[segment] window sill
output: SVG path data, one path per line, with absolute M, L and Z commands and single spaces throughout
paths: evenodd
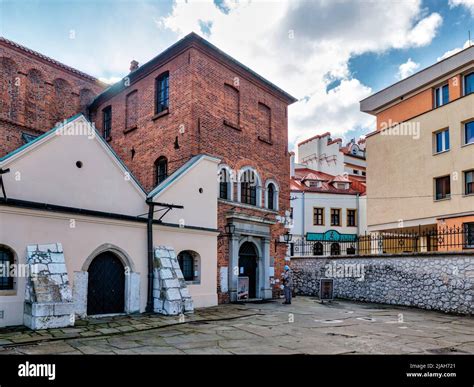
M 224 119 L 223 122 L 224 125 L 238 131 L 242 131 L 241 127 L 238 125 L 232 123 Z
M 265 143 L 269 145 L 273 145 L 273 142 L 270 140 L 268 140 L 260 136 L 258 136 L 258 140 Z
M 451 200 L 451 197 L 445 197 L 447 198 L 436 199 L 435 197 L 434 202 L 441 202 Z
M 166 109 L 161 112 L 155 114 L 152 118 L 153 121 L 158 119 L 169 114 L 169 109 Z
M 465 143 L 461 145 L 461 148 L 469 146 L 474 145 L 474 142 L 469 142 L 471 143 Z
M 135 126 L 128 128 L 124 130 L 123 131 L 124 135 L 125 134 L 129 133 L 137 129 L 138 128 L 135 124 Z
M 16 296 L 17 294 L 16 290 L 12 289 L 13 290 L 0 290 L 0 297 L 5 296 Z
M 226 199 L 218 198 L 218 202 L 219 202 L 237 207 L 244 208 L 261 211 L 277 215 L 279 212 L 275 210 L 271 210 L 267 208 L 258 206 L 259 205 L 253 205 L 240 202 Z
M 471 194 L 463 194 L 462 197 L 474 197 L 474 193 L 469 193 Z
M 187 285 L 199 285 L 202 283 L 198 280 L 195 280 L 191 281 L 185 281 Z
M 434 151 L 433 156 L 435 156 L 447 153 L 451 150 L 450 149 L 446 149 L 448 150 L 444 150 L 439 152 L 435 152 Z

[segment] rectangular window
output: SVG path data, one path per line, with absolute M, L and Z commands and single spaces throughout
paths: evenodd
M 324 208 L 315 208 L 317 207 L 313 208 L 313 224 L 316 225 L 324 225 Z
M 464 224 L 465 240 L 465 247 L 472 248 L 474 248 L 474 223 L 466 223 Z
M 450 148 L 449 129 L 444 129 L 444 130 L 434 133 L 434 141 L 435 153 L 439 153 L 441 152 L 448 151 Z
M 469 144 L 474 143 L 474 121 L 471 121 L 464 124 L 464 144 Z
M 339 226 L 341 225 L 341 221 L 340 217 L 341 211 L 340 209 L 331 209 L 331 226 Z
M 434 97 L 435 107 L 438 107 L 443 105 L 449 102 L 449 88 L 448 84 L 442 86 L 435 89 Z
M 102 112 L 103 116 L 103 135 L 105 139 L 106 139 L 110 138 L 111 134 L 112 114 L 112 108 L 113 107 L 109 106 L 105 108 L 104 108 Z
M 266 140 L 271 141 L 271 109 L 263 103 L 258 103 L 258 132 L 260 137 Z
M 155 114 L 161 113 L 169 108 L 169 72 L 165 72 L 155 79 L 155 94 L 156 92 L 155 101 Z
M 470 94 L 474 92 L 474 73 L 470 73 L 464 77 L 464 94 L 466 95 Z
M 137 98 L 138 94 L 136 89 L 135 91 L 134 91 L 127 95 L 126 100 L 126 129 L 131 129 L 137 127 L 137 116 L 138 102 Z
M 347 209 L 347 226 L 350 227 L 356 227 L 357 223 L 356 218 L 356 210 L 354 209 Z
M 469 170 L 471 171 L 465 171 L 464 174 L 465 187 L 464 191 L 465 195 L 469 195 L 474 194 L 474 170 Z
M 435 199 L 438 200 L 450 198 L 450 176 L 445 176 L 443 177 L 435 178 Z
M 239 128 L 240 122 L 240 100 L 239 91 L 231 85 L 225 84 L 224 89 L 225 114 L 224 123 L 230 126 L 235 128 Z
M 257 189 L 254 183 L 248 182 L 241 182 L 241 199 L 242 203 L 253 205 L 256 205 L 256 199 Z

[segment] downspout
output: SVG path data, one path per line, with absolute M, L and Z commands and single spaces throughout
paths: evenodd
M 302 234 L 303 240 L 305 237 L 305 191 L 303 191 L 302 194 Z
M 360 216 L 359 205 L 360 195 L 357 191 L 356 198 L 356 204 L 357 222 L 357 236 L 359 236 L 360 232 Z
M 148 280 L 147 299 L 146 312 L 152 313 L 154 308 L 153 305 L 153 262 L 154 258 L 153 243 L 153 227 L 154 211 L 154 207 L 155 203 L 151 200 L 146 201 L 149 207 L 147 222 L 147 238 L 148 260 Z

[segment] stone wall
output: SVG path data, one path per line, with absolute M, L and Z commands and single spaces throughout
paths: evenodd
M 393 255 L 373 257 L 330 258 L 308 257 L 292 257 L 291 264 L 294 275 L 294 285 L 296 294 L 319 296 L 319 278 L 334 278 L 334 297 L 362 301 L 409 306 L 462 314 L 473 314 L 474 308 L 473 298 L 474 286 L 474 254 L 459 254 L 402 255 Z

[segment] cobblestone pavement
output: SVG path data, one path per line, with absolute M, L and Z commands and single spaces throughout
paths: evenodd
M 81 320 L 73 328 L 51 329 L 34 332 L 24 328 L 0 329 L 0 354 L 296 354 L 300 353 L 313 354 L 375 353 L 396 354 L 422 353 L 427 354 L 452 353 L 474 353 L 474 318 L 458 316 L 416 309 L 374 304 L 366 304 L 339 300 L 329 304 L 322 304 L 312 297 L 296 297 L 292 305 L 282 305 L 280 301 L 257 304 L 223 305 L 211 308 L 197 310 L 194 315 L 186 316 L 184 323 L 173 317 L 150 315 L 120 316 Z

